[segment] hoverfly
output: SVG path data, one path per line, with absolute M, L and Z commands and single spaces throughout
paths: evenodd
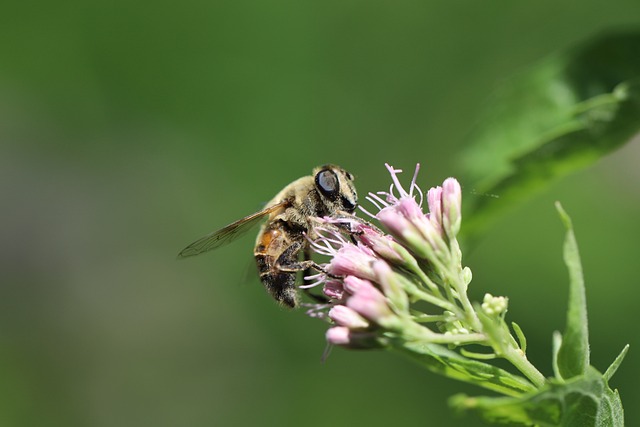
M 329 164 L 314 169 L 312 175 L 300 178 L 286 186 L 260 211 L 232 223 L 195 241 L 179 253 L 178 258 L 194 256 L 217 248 L 234 240 L 243 233 L 264 219 L 265 220 L 256 239 L 254 254 L 261 282 L 274 299 L 283 305 L 293 308 L 298 305 L 299 301 L 295 286 L 297 272 L 320 267 L 311 260 L 308 238 L 312 238 L 310 220 L 314 217 L 334 216 L 338 214 L 352 214 L 357 206 L 357 194 L 353 182 L 354 176 L 339 166 Z M 303 261 L 299 260 L 299 253 L 303 253 Z

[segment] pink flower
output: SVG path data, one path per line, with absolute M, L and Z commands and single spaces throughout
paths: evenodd
M 329 318 L 333 320 L 336 324 L 341 326 L 345 326 L 351 329 L 363 329 L 368 327 L 369 323 L 361 316 L 355 311 L 343 305 L 336 305 L 330 310 L 328 314 Z
M 422 258 L 427 258 L 431 257 L 434 251 L 446 249 L 446 245 L 442 238 L 442 232 L 434 227 L 433 223 L 420 211 L 420 215 L 416 215 L 416 209 L 419 205 L 412 199 L 404 199 L 399 201 L 397 205 L 386 207 L 377 214 L 377 218 L 390 233 L 409 249 Z
M 447 178 L 443 184 L 442 204 L 443 210 L 443 225 L 447 235 L 451 239 L 455 238 L 460 229 L 461 221 L 461 186 L 455 178 Z
M 373 286 L 371 282 L 367 280 L 354 276 L 348 276 L 343 279 L 343 285 L 345 290 L 351 295 L 352 295 L 370 286 Z
M 365 331 L 365 332 L 354 331 L 344 326 L 336 326 L 327 330 L 326 335 L 327 342 L 331 345 L 338 345 L 344 347 L 356 349 L 363 349 L 378 348 L 384 345 L 379 336 L 374 332 Z
M 355 226 L 355 230 L 358 234 L 359 240 L 365 245 L 370 248 L 379 256 L 388 261 L 395 263 L 402 263 L 406 261 L 403 257 L 400 252 L 402 248 L 395 242 L 391 236 L 385 235 L 374 227 L 366 224 L 359 224 Z
M 339 223 L 339 220 L 325 219 L 318 219 L 318 222 L 328 224 L 314 228 L 314 232 L 318 237 L 314 240 L 309 240 L 310 246 L 316 252 L 331 257 L 330 263 L 325 266 L 325 272 L 332 276 L 343 276 L 352 275 L 368 279 L 373 277 L 372 263 L 377 259 L 375 254 L 370 248 L 365 245 L 359 244 L 354 244 L 346 240 L 342 234 L 340 229 L 333 224 Z M 327 277 L 319 279 L 322 281 Z
M 414 226 L 413 222 L 409 220 L 397 206 L 393 204 L 393 206 L 386 207 L 379 211 L 376 217 L 387 230 L 394 236 L 402 240 L 406 240 L 410 235 L 419 236 L 419 230 Z
M 410 216 L 417 215 L 422 215 L 421 207 L 423 199 L 423 195 L 421 190 L 415 182 L 419 168 L 419 164 L 417 164 L 411 184 L 408 192 L 403 188 L 398 179 L 397 174 L 403 171 L 399 169 L 395 169 L 387 163 L 385 165 L 392 177 L 393 182 L 388 192 L 369 193 L 369 195 L 365 198 L 380 210 L 382 210 L 386 207 L 397 205 L 404 199 L 409 199 L 414 200 L 413 193 L 415 189 L 421 200 L 415 204 L 418 206 L 407 206 L 410 210 L 404 213 Z M 360 206 L 361 210 L 373 218 L 377 216 L 368 212 Z M 396 190 L 400 196 L 395 195 Z
M 388 192 L 370 193 L 367 199 L 380 209 L 376 215 L 368 214 L 378 219 L 394 238 L 421 258 L 429 259 L 435 256 L 448 252 L 448 239 L 454 239 L 460 229 L 461 196 L 460 187 L 457 181 L 451 177 L 445 180 L 442 187 L 435 187 L 430 189 L 427 194 L 428 214 L 424 214 L 422 210 L 423 195 L 415 182 L 419 168 L 418 164 L 407 192 L 399 182 L 398 175 L 402 170 L 395 169 L 387 164 L 387 168 L 391 174 L 393 184 Z M 417 201 L 414 195 L 414 189 L 419 197 Z
M 411 298 L 421 294 L 423 299 L 431 295 L 414 284 L 415 277 L 407 275 L 407 270 L 419 276 L 436 295 L 431 298 L 437 302 L 441 293 L 421 269 L 423 262 L 438 275 L 449 263 L 455 238 L 460 227 L 461 197 L 460 184 L 450 177 L 441 186 L 431 188 L 426 195 L 429 214 L 423 212 L 424 195 L 416 183 L 419 165 L 417 165 L 408 190 L 401 185 L 397 175 L 402 171 L 385 164 L 393 180 L 388 192 L 369 193 L 368 200 L 379 209 L 376 215 L 362 210 L 380 222 L 390 235 L 386 235 L 372 224 L 350 215 L 318 218 L 310 233 L 309 244 L 314 251 L 330 258 L 317 275 L 305 277 L 316 281 L 304 288 L 324 283 L 323 292 L 332 300 L 312 312 L 329 319 L 336 325 L 328 329 L 326 337 L 329 344 L 353 348 L 369 348 L 386 344 L 386 332 L 395 332 L 404 327 L 411 314 Z
M 387 303 L 386 296 L 370 282 L 365 280 L 354 280 L 358 278 L 350 279 L 351 275 L 345 279 L 345 287 L 351 294 L 346 300 L 346 306 L 354 311 L 366 319 L 379 324 L 384 323 L 385 319 L 395 316 L 394 315 Z
M 331 328 L 327 330 L 326 335 L 327 343 L 335 345 L 347 345 L 351 342 L 350 335 L 350 331 L 348 327 L 341 326 L 337 326 Z
M 350 275 L 343 278 L 342 293 L 342 299 L 333 305 L 327 315 L 336 325 L 327 331 L 327 343 L 354 348 L 368 348 L 380 346 L 379 337 L 376 332 L 379 328 L 389 324 L 394 324 L 395 315 L 389 306 L 385 295 L 368 280 Z M 382 260 L 377 263 L 384 263 Z
M 385 261 L 379 261 L 374 264 L 374 270 L 378 278 L 378 282 L 385 296 L 393 305 L 397 311 L 408 313 L 409 305 L 409 299 L 400 279 L 401 275 L 393 271 L 393 270 Z
M 442 187 L 437 186 L 430 189 L 427 194 L 427 199 L 429 210 L 428 216 L 430 221 L 433 225 L 434 229 L 442 235 L 443 234 L 442 225 Z
M 323 293 L 328 297 L 335 300 L 342 300 L 344 295 L 344 287 L 341 280 L 334 279 L 330 279 L 325 282 L 323 289 Z
M 376 258 L 372 250 L 365 246 L 361 245 L 355 245 L 351 243 L 346 243 L 341 247 L 333 257 L 327 267 L 327 272 L 333 275 L 340 276 L 352 275 L 366 279 L 375 279 L 375 275 L 373 271 L 372 265 Z

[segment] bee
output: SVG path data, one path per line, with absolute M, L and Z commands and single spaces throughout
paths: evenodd
M 260 211 L 232 223 L 195 241 L 180 252 L 178 258 L 190 257 L 215 249 L 232 241 L 261 221 L 265 220 L 257 236 L 254 253 L 260 279 L 269 294 L 282 305 L 292 308 L 299 306 L 299 300 L 295 285 L 298 271 L 323 270 L 311 259 L 309 239 L 315 239 L 310 222 L 313 217 L 344 215 L 351 215 L 356 209 L 358 200 L 353 175 L 338 166 L 329 164 L 314 169 L 312 175 L 300 178 L 285 187 Z M 303 259 L 299 260 L 302 252 Z

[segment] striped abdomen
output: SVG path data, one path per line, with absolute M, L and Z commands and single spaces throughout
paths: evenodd
M 254 253 L 261 281 L 272 297 L 282 304 L 292 308 L 297 307 L 297 294 L 295 286 L 297 270 L 287 270 L 288 265 L 296 263 L 298 259 L 298 253 L 302 245 L 299 238 L 296 238 L 284 230 L 284 223 L 277 221 L 267 224 L 258 237 Z

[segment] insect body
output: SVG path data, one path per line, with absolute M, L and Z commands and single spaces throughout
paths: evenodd
M 357 206 L 357 195 L 353 182 L 353 175 L 336 165 L 326 165 L 314 169 L 313 175 L 303 177 L 289 184 L 269 202 L 263 210 L 248 216 L 231 224 L 196 241 L 181 251 L 179 257 L 193 256 L 214 249 L 232 241 L 261 220 L 267 218 L 257 237 L 254 253 L 261 281 L 269 293 L 280 303 L 291 308 L 298 306 L 298 299 L 295 287 L 297 272 L 319 267 L 310 259 L 309 248 L 307 238 L 314 239 L 310 223 L 312 217 L 332 216 L 342 213 L 352 214 Z M 303 260 L 299 260 L 300 252 L 303 252 Z

